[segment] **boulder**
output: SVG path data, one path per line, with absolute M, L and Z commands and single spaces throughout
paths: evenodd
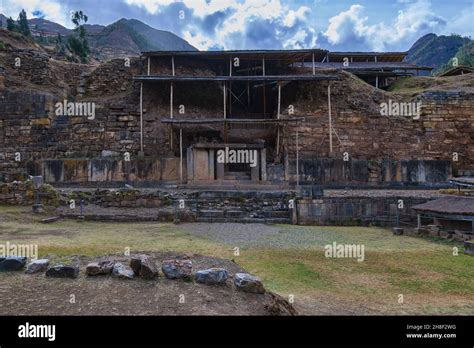
M 177 279 L 192 280 L 192 260 L 174 260 L 166 260 L 162 262 L 162 270 L 167 279 Z
M 246 273 L 236 273 L 234 277 L 234 283 L 236 287 L 240 290 L 247 292 L 261 294 L 265 293 L 264 287 L 260 279 L 253 275 Z
M 27 257 L 10 256 L 8 257 L 1 257 L 0 260 L 0 271 L 16 271 L 22 269 L 25 265 L 27 261 Z
M 465 253 L 470 255 L 474 255 L 474 242 L 472 241 L 464 241 L 464 251 Z
M 158 276 L 158 271 L 154 263 L 148 256 L 144 255 L 139 255 L 141 256 L 132 257 L 130 265 L 135 275 L 138 275 L 143 278 L 148 279 L 152 279 Z
M 75 266 L 56 265 L 52 267 L 50 267 L 46 272 L 46 277 L 63 278 L 77 278 L 77 277 L 79 273 L 79 268 Z
M 293 305 L 279 295 L 269 292 L 266 295 L 264 307 L 266 311 L 267 311 L 269 315 L 280 316 L 293 316 L 298 314 Z
M 115 262 L 114 261 L 104 260 L 105 261 L 95 262 L 89 263 L 86 267 L 86 274 L 90 276 L 101 275 L 107 275 L 111 274 L 112 271 L 115 264 Z
M 226 281 L 228 277 L 228 272 L 226 269 L 222 268 L 209 268 L 211 269 L 200 270 L 195 273 L 195 279 L 198 283 L 202 283 L 210 285 L 220 284 L 224 284 Z
M 27 265 L 27 268 L 25 273 L 30 274 L 36 273 L 39 272 L 43 272 L 47 270 L 49 266 L 50 262 L 49 259 L 38 259 L 33 261 Z
M 115 263 L 114 267 L 113 265 L 112 276 L 116 277 L 120 279 L 133 279 L 134 277 L 134 273 L 133 271 L 126 268 L 123 264 L 119 263 Z

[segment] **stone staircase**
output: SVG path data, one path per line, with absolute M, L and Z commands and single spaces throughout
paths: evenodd
M 192 204 L 193 213 L 196 213 L 196 222 L 213 222 L 222 223 L 227 222 L 250 223 L 291 223 L 291 212 L 288 206 L 289 199 L 292 199 L 292 193 L 283 191 L 277 192 L 267 192 L 249 191 L 245 192 L 239 191 L 205 191 Z

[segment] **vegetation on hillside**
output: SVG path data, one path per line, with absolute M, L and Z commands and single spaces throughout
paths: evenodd
M 437 36 L 436 34 L 428 34 L 418 39 L 410 49 L 406 58 L 407 62 L 425 66 L 429 66 L 434 68 L 434 74 L 438 74 L 452 67 L 453 58 L 457 56 L 459 65 L 467 65 L 472 66 L 472 49 L 473 41 L 469 38 L 454 34 L 448 36 L 444 35 Z
M 75 62 L 87 63 L 89 59 L 89 46 L 84 25 L 88 21 L 88 17 L 81 11 L 75 11 L 72 16 L 72 21 L 75 26 L 74 32 L 75 34 L 68 37 L 67 43 L 67 47 L 72 54 L 73 55 L 66 56 L 68 60 Z M 58 36 L 58 44 L 60 38 Z
M 11 17 L 7 19 L 7 30 L 21 33 L 23 35 L 30 37 L 31 33 L 28 22 L 26 13 L 22 8 L 22 10 L 19 15 L 18 20 L 16 23 Z
M 450 69 L 457 66 L 463 66 L 474 67 L 474 43 L 472 40 L 463 45 L 459 49 L 453 58 L 449 60 L 448 64 L 444 64 L 437 69 L 434 73 L 437 75 L 441 74 Z

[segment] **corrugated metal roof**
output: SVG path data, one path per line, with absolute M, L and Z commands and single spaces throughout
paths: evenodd
M 262 60 L 262 57 L 269 61 L 282 61 L 288 64 L 299 61 L 307 60 L 311 61 L 314 55 L 315 61 L 322 61 L 328 51 L 320 49 L 304 49 L 300 50 L 241 50 L 207 51 L 148 51 L 142 52 L 142 55 L 146 57 L 168 57 L 172 56 L 179 57 L 191 57 L 212 60 L 226 60 L 237 57 L 242 60 Z
M 336 74 L 317 74 L 313 75 L 310 74 L 306 75 L 268 75 L 246 76 L 184 76 L 162 75 L 151 76 L 145 75 L 134 76 L 135 81 L 147 82 L 170 81 L 303 81 L 326 80 L 340 80 L 340 77 Z
M 408 53 L 406 52 L 329 52 L 329 62 L 342 62 L 346 58 L 353 59 L 354 62 L 359 61 L 359 62 L 368 61 L 375 61 L 376 56 L 378 62 L 401 62 L 405 57 Z
M 445 197 L 427 202 L 422 204 L 416 205 L 412 207 L 414 210 L 424 212 L 422 211 L 444 214 L 469 215 L 474 215 L 474 197 L 461 197 L 458 196 L 454 197 Z

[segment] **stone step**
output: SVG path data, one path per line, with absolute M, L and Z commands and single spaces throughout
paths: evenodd
M 224 176 L 224 179 L 227 180 L 234 180 L 238 181 L 243 180 L 250 180 L 250 174 L 246 172 L 226 172 Z
M 220 210 L 199 210 L 197 213 L 198 217 L 211 218 L 224 218 L 225 216 L 225 215 L 224 211 Z
M 291 224 L 291 220 L 288 218 L 214 218 L 198 217 L 196 221 L 198 222 L 215 223 L 255 223 L 276 224 Z

